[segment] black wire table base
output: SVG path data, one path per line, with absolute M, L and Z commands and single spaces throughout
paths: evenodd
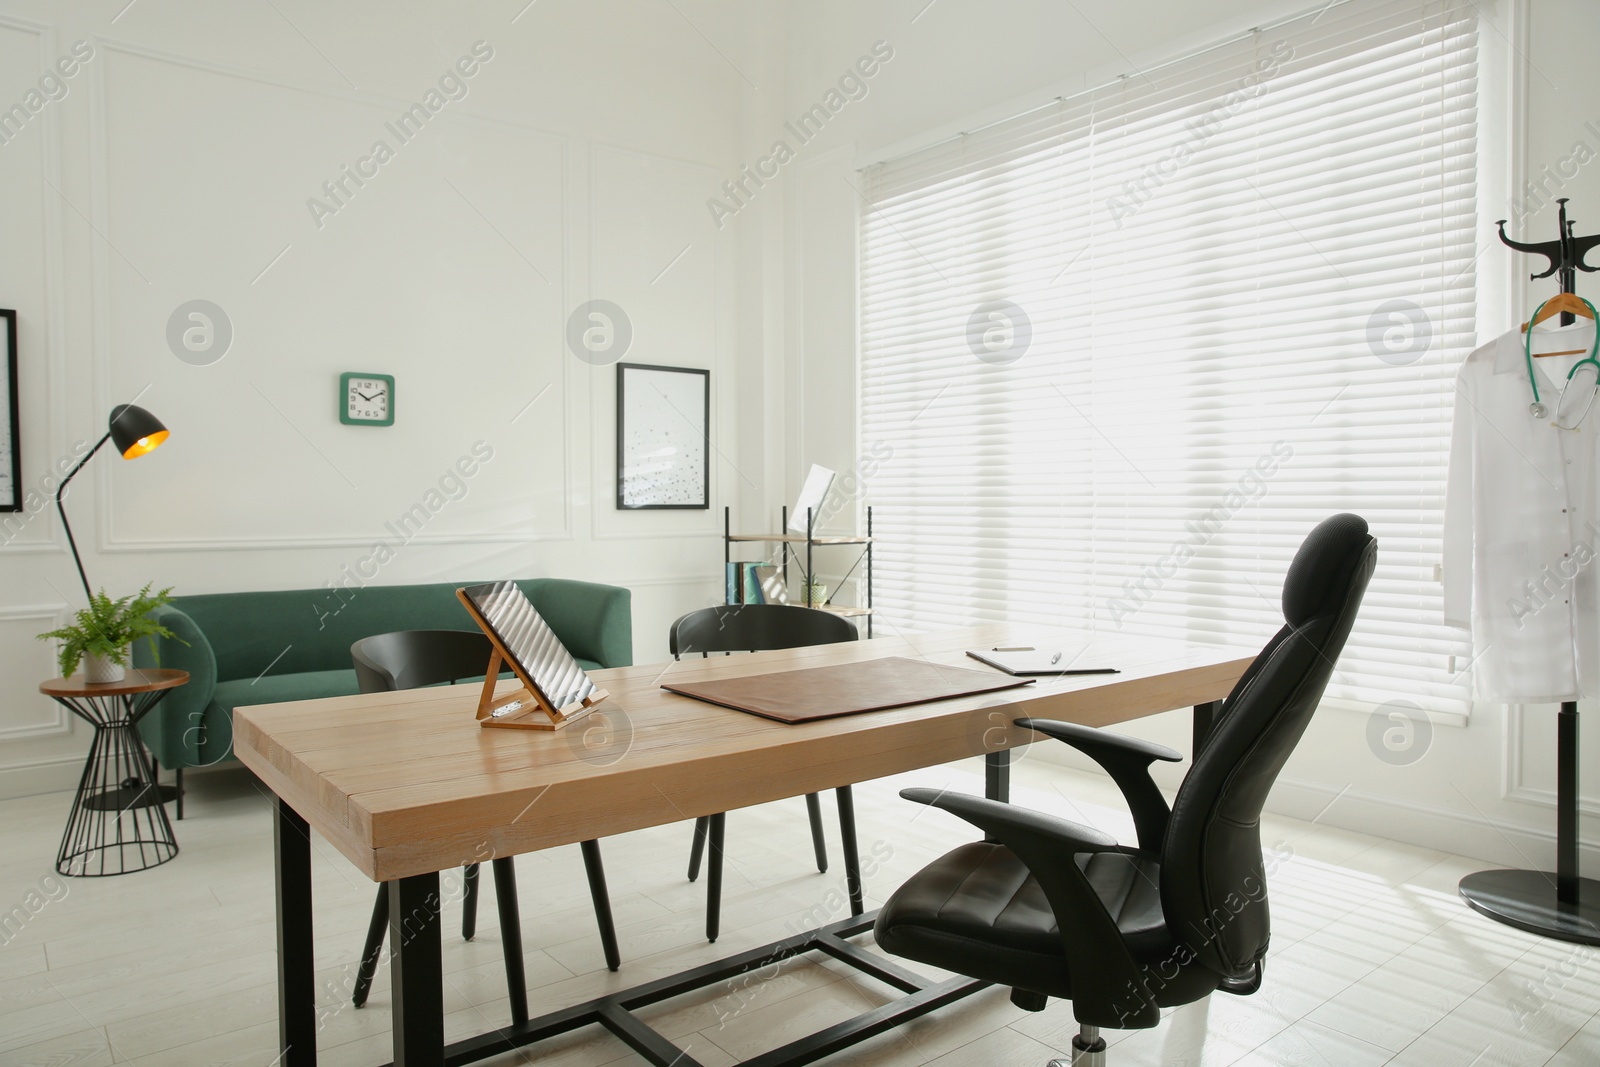
M 147 757 L 136 724 L 169 690 L 120 695 L 56 697 L 61 703 L 95 727 L 94 738 L 56 859 L 56 870 L 62 875 L 82 877 L 114 876 L 157 866 L 175 857 L 180 849 L 162 803 L 165 798 Z

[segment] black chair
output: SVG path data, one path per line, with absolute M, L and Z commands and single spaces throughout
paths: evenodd
M 768 604 L 714 606 L 685 614 L 674 622 L 669 633 L 669 650 L 676 660 L 683 655 L 777 650 L 858 640 L 857 627 L 845 617 L 806 607 Z M 707 917 L 707 939 L 716 942 L 719 932 L 725 813 L 696 818 L 688 875 L 690 882 L 697 880 L 703 855 L 709 842 Z M 858 861 L 851 786 L 837 787 L 836 794 L 852 915 L 861 915 L 864 908 Z M 818 872 L 827 872 L 828 863 L 819 796 L 812 792 L 806 799 Z
M 993 801 L 926 789 L 907 789 L 901 796 L 954 813 L 986 832 L 986 841 L 962 846 L 926 867 L 893 894 L 875 921 L 875 941 L 888 952 L 1013 988 L 1012 1001 L 1026 1010 L 1042 1010 L 1048 996 L 1071 1000 L 1079 1026 L 1070 1063 L 1098 1067 L 1105 1062 L 1099 1028 L 1149 1028 L 1159 1023 L 1159 1009 L 1193 1002 L 1218 989 L 1243 996 L 1259 989 L 1270 932 L 1259 818 L 1266 796 L 1319 704 L 1374 570 L 1377 546 L 1362 518 L 1342 513 L 1314 528 L 1289 567 L 1281 598 L 1285 623 L 1232 689 L 1169 808 L 1148 772 L 1152 760 L 1181 760 L 1170 748 L 1069 723 L 1020 718 L 1018 725 L 1064 741 L 1097 761 L 1118 784 L 1134 817 L 1139 847 L 1121 847 L 1109 836 L 1062 819 Z
M 493 648 L 482 631 L 410 630 L 372 636 L 353 643 L 351 653 L 361 693 L 377 693 L 416 688 L 480 677 L 485 673 Z M 514 862 L 510 856 L 492 859 L 508 986 L 515 1020 L 524 1021 L 528 1018 Z M 607 966 L 615 972 L 621 964 L 598 842 L 585 840 L 581 846 Z M 367 1001 L 389 923 L 389 899 L 385 886 L 379 885 L 352 999 L 357 1009 Z M 475 937 L 479 864 L 465 866 L 462 939 L 470 941 Z M 475 695 L 464 707 L 477 703 Z

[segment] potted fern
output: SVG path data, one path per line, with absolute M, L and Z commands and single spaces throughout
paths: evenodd
M 58 660 L 62 678 L 71 677 L 82 663 L 86 682 L 96 684 L 122 681 L 129 663 L 132 642 L 142 638 L 150 639 L 154 651 L 156 637 L 175 637 L 173 633 L 150 617 L 150 612 L 170 601 L 171 586 L 151 595 L 151 582 L 136 595 L 112 600 L 103 590 L 91 596 L 88 608 L 77 611 L 75 624 L 38 635 L 38 639 L 59 641 Z

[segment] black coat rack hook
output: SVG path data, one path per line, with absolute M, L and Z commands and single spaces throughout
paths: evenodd
M 1558 239 L 1550 242 L 1527 243 L 1514 240 L 1506 234 L 1504 219 L 1498 221 L 1499 237 L 1505 245 L 1520 252 L 1545 256 L 1550 266 L 1544 271 L 1531 275 L 1531 280 L 1539 280 L 1559 273 L 1561 293 L 1575 293 L 1575 276 L 1578 269 L 1588 273 L 1600 271 L 1600 267 L 1588 265 L 1585 261 L 1588 251 L 1600 243 L 1600 234 L 1578 237 L 1573 234 L 1573 223 L 1568 220 L 1566 206 L 1569 198 L 1559 198 Z M 1562 313 L 1561 325 L 1570 325 L 1574 318 L 1570 314 Z

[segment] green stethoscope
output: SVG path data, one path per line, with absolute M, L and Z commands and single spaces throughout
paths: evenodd
M 1584 298 L 1579 298 L 1597 321 L 1594 340 L 1588 355 L 1578 362 L 1569 370 L 1558 401 L 1558 412 L 1564 410 L 1566 393 L 1579 369 L 1587 364 L 1595 369 L 1596 378 L 1587 404 L 1572 426 L 1563 426 L 1557 420 L 1554 424 L 1560 429 L 1574 430 L 1582 423 L 1600 390 L 1600 361 L 1596 357 L 1600 350 L 1600 315 L 1593 304 Z M 1541 303 L 1530 320 L 1530 324 L 1524 335 L 1525 358 L 1533 399 L 1528 411 L 1535 419 L 1545 419 L 1549 413 L 1546 405 L 1541 402 L 1533 364 L 1532 344 L 1534 333 L 1532 323 L 1537 321 L 1546 303 Z

